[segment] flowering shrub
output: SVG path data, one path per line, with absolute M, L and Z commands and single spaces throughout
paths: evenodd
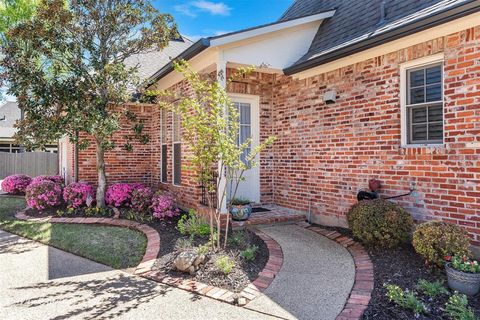
M 153 216 L 159 219 L 163 219 L 168 217 L 172 217 L 179 214 L 179 209 L 174 207 L 175 200 L 172 194 L 168 193 L 156 193 L 152 199 L 152 203 L 151 207 L 153 214 Z
M 62 198 L 62 189 L 60 185 L 49 180 L 44 180 L 42 181 L 35 181 L 30 184 L 26 189 L 26 201 L 28 206 L 35 209 L 40 210 L 60 205 Z
M 453 256 L 447 256 L 445 257 L 446 261 L 451 262 L 451 267 L 459 271 L 465 272 L 468 273 L 480 273 L 480 266 L 479 261 L 470 259 L 466 256 L 461 256 L 455 255 Z
M 32 182 L 38 182 L 48 180 L 46 181 L 51 181 L 58 184 L 62 185 L 63 183 L 63 179 L 61 176 L 57 175 L 41 175 L 34 178 L 33 178 Z
M 65 187 L 63 194 L 63 198 L 64 200 L 70 208 L 78 208 L 87 204 L 87 199 L 91 199 L 95 197 L 94 188 L 90 184 L 82 182 L 73 183 Z
M 469 247 L 470 246 L 468 234 L 466 230 L 459 226 L 440 221 L 430 221 L 419 225 L 414 232 L 412 244 L 416 252 L 424 258 L 428 264 L 432 264 L 442 268 L 444 265 L 444 256 L 455 254 L 462 256 L 470 254 Z
M 17 174 L 15 175 L 7 176 L 2 182 L 1 186 L 3 191 L 4 191 L 10 194 L 20 194 L 25 193 L 26 188 L 30 184 L 32 180 L 29 176 L 21 174 Z
M 152 197 L 153 193 L 150 187 L 141 187 L 140 188 L 134 189 L 132 192 L 131 203 L 131 207 L 135 212 L 140 213 L 146 213 L 149 211 L 151 203 L 152 203 Z
M 117 207 L 124 206 L 130 206 L 131 202 L 132 194 L 133 190 L 140 188 L 144 188 L 143 184 L 137 183 L 118 183 L 109 186 L 106 191 L 105 200 L 107 204 Z

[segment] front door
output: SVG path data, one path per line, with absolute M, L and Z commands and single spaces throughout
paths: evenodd
M 232 95 L 231 98 L 239 113 L 239 143 L 243 143 L 247 138 L 252 138 L 252 144 L 248 150 L 242 155 L 242 159 L 247 156 L 251 149 L 259 145 L 260 141 L 259 134 L 259 96 L 241 95 Z M 243 176 L 244 180 L 240 182 L 235 198 L 245 198 L 255 203 L 260 203 L 260 173 L 259 165 L 253 168 L 244 172 Z M 259 154 L 255 162 L 259 163 Z

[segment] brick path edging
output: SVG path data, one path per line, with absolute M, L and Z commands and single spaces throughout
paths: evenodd
M 124 219 L 110 218 L 78 217 L 74 218 L 62 217 L 44 217 L 38 218 L 27 215 L 24 210 L 23 211 L 17 212 L 15 216 L 17 219 L 37 222 L 48 223 L 82 224 L 96 224 L 131 228 L 143 233 L 147 239 L 147 243 L 146 250 L 141 262 L 135 269 L 134 273 L 140 275 L 152 268 L 160 250 L 160 236 L 156 230 L 146 225 L 136 222 Z
M 349 237 L 343 235 L 336 231 L 327 230 L 320 227 L 314 227 L 306 222 L 301 222 L 296 224 L 309 230 L 326 237 L 336 242 L 346 248 L 352 256 L 355 264 L 355 275 L 354 284 L 347 301 L 342 311 L 336 318 L 336 320 L 347 320 L 360 319 L 367 308 L 373 291 L 374 285 L 373 265 L 368 254 L 362 245 Z
M 170 285 L 190 292 L 209 297 L 214 299 L 232 304 L 237 304 L 243 306 L 258 297 L 273 281 L 282 267 L 283 261 L 283 253 L 279 244 L 269 236 L 257 229 L 251 228 L 250 230 L 263 240 L 267 246 L 269 253 L 269 258 L 263 270 L 258 275 L 258 277 L 239 293 L 235 293 L 231 291 L 192 280 L 179 277 L 174 277 L 168 276 L 158 271 L 153 270 L 143 273 L 142 276 L 164 284 Z

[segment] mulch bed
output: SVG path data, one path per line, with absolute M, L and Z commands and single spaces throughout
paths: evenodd
M 370 248 L 366 247 L 374 267 L 374 288 L 370 302 L 366 310 L 363 315 L 363 319 L 409 319 L 436 319 L 449 319 L 442 310 L 449 297 L 443 296 L 433 299 L 415 290 L 415 286 L 420 279 L 424 279 L 431 282 L 439 280 L 444 282 L 447 289 L 446 272 L 433 269 L 425 265 L 423 258 L 417 254 L 411 244 L 406 244 L 398 248 L 392 249 Z M 429 315 L 416 315 L 412 312 L 399 307 L 389 300 L 386 294 L 386 289 L 382 286 L 386 283 L 396 284 L 403 289 L 414 290 L 417 295 L 429 308 Z M 480 316 L 480 294 L 474 297 L 469 297 L 469 306 L 474 309 L 477 316 Z M 338 231 L 339 233 L 353 237 L 351 230 L 343 228 L 320 226 L 323 228 Z
M 173 261 L 179 252 L 176 247 L 183 242 L 188 241 L 190 237 L 182 235 L 176 228 L 179 217 L 174 217 L 173 219 L 165 221 L 148 223 L 148 225 L 154 228 L 159 232 L 161 239 L 160 254 L 154 266 L 154 270 L 159 270 L 168 275 L 193 280 L 234 292 L 240 292 L 256 278 L 266 265 L 269 255 L 268 250 L 264 242 L 256 235 L 252 232 L 247 230 L 237 231 L 232 232 L 242 232 L 245 240 L 242 244 L 238 245 L 229 244 L 226 249 L 219 250 L 218 252 L 208 254 L 206 263 L 202 265 L 195 275 L 192 275 L 176 271 L 173 265 Z M 216 267 L 215 262 L 218 258 L 223 256 L 227 256 L 236 262 L 231 274 L 225 275 Z M 249 245 L 256 245 L 258 248 L 255 261 L 247 262 L 239 256 L 240 252 Z M 204 238 L 196 237 L 193 240 L 193 247 L 196 247 L 207 244 L 208 239 Z

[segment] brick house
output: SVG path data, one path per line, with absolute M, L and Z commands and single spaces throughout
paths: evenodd
M 238 66 L 261 65 L 254 73 L 228 85 L 227 90 L 244 115 L 241 120 L 242 135 L 251 136 L 255 145 L 271 134 L 277 137 L 276 143 L 259 156 L 260 167 L 250 172 L 240 191 L 241 195 L 256 203 L 290 209 L 305 214 L 314 222 L 330 225 L 345 225 L 345 213 L 356 201 L 358 191 L 367 188 L 368 180 L 374 178 L 382 181 L 381 196 L 387 197 L 414 192 L 396 200 L 418 220 L 439 219 L 464 226 L 469 230 L 474 244 L 480 245 L 480 0 L 370 1 L 296 0 L 277 22 L 229 34 L 198 40 L 176 57 L 187 60 L 195 70 L 206 73 L 229 73 Z M 119 149 L 107 154 L 107 176 L 110 183 L 122 181 L 137 181 L 174 192 L 183 206 L 198 208 L 202 195 L 193 171 L 184 169 L 188 151 L 182 143 L 178 117 L 149 104 L 136 104 L 131 107 L 144 121 L 151 140 L 148 145 L 135 145 L 131 154 Z M 168 61 L 150 77 L 151 88 L 174 91 L 181 95 L 190 93 L 187 84 Z M 78 154 L 78 179 L 95 182 L 95 162 L 93 149 Z M 125 132 L 119 132 L 117 141 L 121 144 Z

